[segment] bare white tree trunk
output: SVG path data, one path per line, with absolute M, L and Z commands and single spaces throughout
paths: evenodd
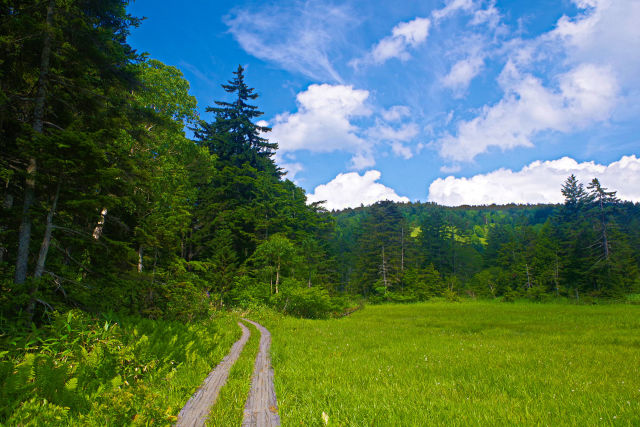
M 104 207 L 101 211 L 100 218 L 93 232 L 93 238 L 97 240 L 101 237 L 106 217 L 108 211 L 106 207 Z
M 138 273 L 141 273 L 143 270 L 143 246 L 141 245 L 139 245 L 138 256 L 138 265 L 137 269 Z
M 46 219 L 46 226 L 44 236 L 39 253 L 39 255 L 34 273 L 34 278 L 38 278 L 42 276 L 45 266 L 51 239 L 53 227 L 53 220 L 57 207 L 61 184 L 60 179 L 57 184 L 55 196 L 54 196 L 51 207 Z

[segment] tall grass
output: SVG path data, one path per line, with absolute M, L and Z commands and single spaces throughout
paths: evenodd
M 640 424 L 640 307 L 628 305 L 587 306 L 491 303 L 487 302 L 440 303 L 370 306 L 348 318 L 333 320 L 302 320 L 290 318 L 264 318 L 263 322 L 272 330 L 272 354 L 276 389 L 283 425 L 323 425 L 322 414 L 327 413 L 330 425 L 501 425 L 508 424 L 549 425 Z

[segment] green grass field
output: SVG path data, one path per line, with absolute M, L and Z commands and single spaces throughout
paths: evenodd
M 271 330 L 273 339 L 272 354 L 277 394 L 283 425 L 323 425 L 322 412 L 329 416 L 329 425 L 477 425 L 533 424 L 541 425 L 640 425 L 640 306 L 622 305 L 587 306 L 478 302 L 451 303 L 435 302 L 426 304 L 369 306 L 347 318 L 321 321 L 286 318 L 266 318 L 261 321 Z

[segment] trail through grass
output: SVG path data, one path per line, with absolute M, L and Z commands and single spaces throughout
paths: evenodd
M 329 425 L 469 425 L 540 424 L 549 425 L 640 424 L 640 307 L 627 305 L 585 306 L 493 303 L 489 302 L 440 303 L 371 306 L 347 318 L 334 320 L 260 319 L 273 332 L 272 361 L 275 371 L 275 384 L 283 425 L 323 425 L 322 412 L 329 416 Z
M 221 390 L 217 400 L 211 411 L 207 422 L 207 426 L 216 426 L 220 427 L 231 426 L 238 426 L 242 424 L 243 416 L 243 411 L 250 388 L 252 375 L 255 361 L 258 350 L 260 338 L 260 332 L 252 325 L 247 322 L 243 322 L 251 330 L 251 335 L 240 356 L 230 371 L 229 376 L 225 385 Z

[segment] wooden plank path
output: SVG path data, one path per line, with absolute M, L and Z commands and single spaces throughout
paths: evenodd
M 204 426 L 210 411 L 218 396 L 220 390 L 227 380 L 231 368 L 238 358 L 250 336 L 250 330 L 243 324 L 239 322 L 238 323 L 242 330 L 242 335 L 240 339 L 234 343 L 229 353 L 216 367 L 205 380 L 201 386 L 186 404 L 179 414 L 176 426 L 183 427 L 187 427 Z
M 247 400 L 244 411 L 243 427 L 263 427 L 280 426 L 280 419 L 278 413 L 277 403 L 273 381 L 274 373 L 270 361 L 269 350 L 270 352 L 271 337 L 269 331 L 261 325 L 248 319 L 242 319 L 252 324 L 260 331 L 261 335 L 258 354 L 256 358 L 251 384 L 251 388 Z

